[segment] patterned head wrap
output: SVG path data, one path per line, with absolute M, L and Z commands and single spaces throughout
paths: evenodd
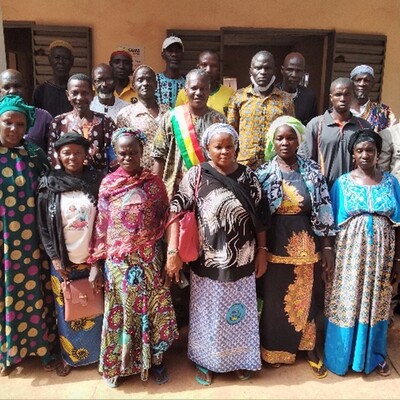
M 289 116 L 281 116 L 274 120 L 269 129 L 267 133 L 266 141 L 265 154 L 265 160 L 268 161 L 272 159 L 275 155 L 274 140 L 277 129 L 284 125 L 286 125 L 293 129 L 296 133 L 299 144 L 301 144 L 304 140 L 305 126 L 297 119 L 293 117 Z
M 372 129 L 367 128 L 365 129 L 361 129 L 352 134 L 349 140 L 348 146 L 348 150 L 351 155 L 353 155 L 354 147 L 358 144 L 364 142 L 373 142 L 377 149 L 378 155 L 382 149 L 382 137 L 378 134 Z
M 211 139 L 214 135 L 222 133 L 226 133 L 232 136 L 234 142 L 235 150 L 237 150 L 239 145 L 239 138 L 238 134 L 234 128 L 230 125 L 225 123 L 214 123 L 205 130 L 202 136 L 201 141 L 201 145 L 205 151 L 209 143 L 210 143 Z
M 112 146 L 115 150 L 116 143 L 119 138 L 124 136 L 129 137 L 133 137 L 137 139 L 143 148 L 147 141 L 147 139 L 146 135 L 140 130 L 134 128 L 126 127 L 125 127 L 115 130 L 112 136 Z
M 0 115 L 8 111 L 14 111 L 22 113 L 26 116 L 27 124 L 27 130 L 33 126 L 36 118 L 35 113 L 35 108 L 26 104 L 20 96 L 14 95 L 5 95 L 0 101 Z
M 60 151 L 58 150 L 65 145 L 71 144 L 75 144 L 80 145 L 84 147 L 86 151 L 88 151 L 90 147 L 90 141 L 80 134 L 76 132 L 68 132 L 64 134 L 54 143 L 54 147 L 56 151 Z
M 357 75 L 362 74 L 369 74 L 373 79 L 374 77 L 374 71 L 372 67 L 368 65 L 358 65 L 351 71 L 350 75 L 350 79 L 352 79 L 353 80 Z
M 71 44 L 67 41 L 63 40 L 56 40 L 52 42 L 51 42 L 49 46 L 49 51 L 56 47 L 62 47 L 68 49 L 71 53 L 73 52 L 73 48 Z
M 127 57 L 132 61 L 132 55 L 127 47 L 121 46 L 113 50 L 113 51 L 110 56 L 110 61 L 117 55 L 123 55 Z

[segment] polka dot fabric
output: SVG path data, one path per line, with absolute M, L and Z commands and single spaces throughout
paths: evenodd
M 49 264 L 43 260 L 43 254 L 40 247 L 35 216 L 35 191 L 37 183 L 37 176 L 25 148 L 8 149 L 0 146 L 0 255 L 1 259 L 0 282 L 0 366 L 9 366 L 20 362 L 22 358 L 33 355 L 46 356 L 49 351 L 49 343 L 55 340 L 54 328 L 55 324 L 52 307 L 53 301 L 49 277 Z

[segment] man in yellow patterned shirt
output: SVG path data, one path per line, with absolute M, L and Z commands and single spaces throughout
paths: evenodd
M 238 162 L 255 169 L 265 162 L 264 156 L 265 146 L 265 138 L 268 130 L 272 122 L 277 118 L 284 115 L 294 116 L 295 114 L 293 101 L 289 94 L 282 91 L 274 86 L 275 78 L 275 61 L 273 56 L 270 52 L 264 51 L 260 51 L 253 56 L 249 71 L 252 84 L 242 89 L 237 90 L 230 100 L 228 108 L 227 117 L 228 122 L 239 132 L 239 149 Z

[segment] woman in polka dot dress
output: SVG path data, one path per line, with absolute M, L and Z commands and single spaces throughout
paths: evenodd
M 49 274 L 49 266 L 43 257 L 38 235 L 35 214 L 35 194 L 38 178 L 48 166 L 48 162 L 42 149 L 35 145 L 24 141 L 23 136 L 35 121 L 35 109 L 25 104 L 19 96 L 9 95 L 0 100 L 0 272 L 0 376 L 8 375 L 14 367 L 26 356 L 40 356 L 47 371 L 55 369 L 57 363 L 50 354 L 52 344 L 55 340 L 55 320 Z

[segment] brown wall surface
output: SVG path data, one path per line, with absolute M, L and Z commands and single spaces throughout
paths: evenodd
M 160 58 L 161 44 L 167 28 L 192 29 L 218 29 L 222 27 L 277 28 L 296 29 L 334 29 L 341 32 L 379 34 L 387 35 L 387 44 L 382 101 L 390 105 L 400 118 L 400 81 L 399 76 L 400 54 L 400 0 L 386 0 L 378 2 L 374 0 L 304 0 L 298 3 L 291 0 L 205 0 L 201 1 L 185 0 L 70 0 L 66 1 L 54 0 L 1 0 L 3 19 L 7 21 L 33 21 L 37 24 L 88 26 L 92 28 L 93 55 L 93 63 L 106 62 L 112 49 L 121 44 L 143 45 L 145 49 L 145 62 L 153 66 L 156 71 L 162 70 L 164 64 Z

